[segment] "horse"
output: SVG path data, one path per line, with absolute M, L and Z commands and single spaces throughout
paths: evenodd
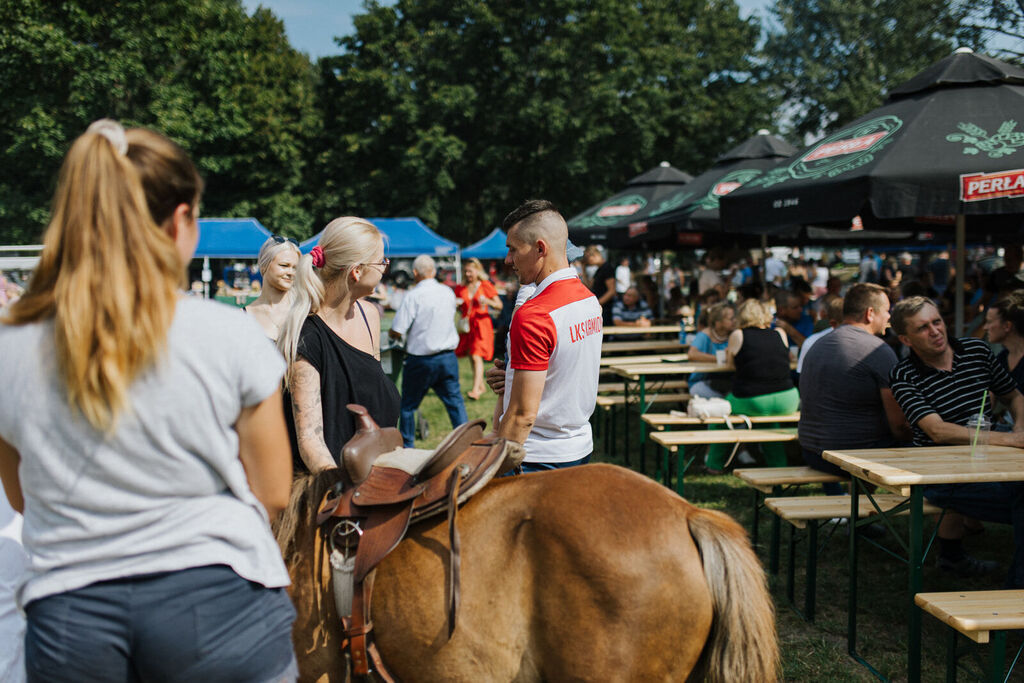
M 443 516 L 414 524 L 399 545 L 376 569 L 372 608 L 375 641 L 387 668 L 399 681 L 776 681 L 778 674 L 778 649 L 773 607 L 762 568 L 742 527 L 724 513 L 698 508 L 647 477 L 614 465 L 595 464 L 493 480 L 459 509 L 458 528 L 461 538 L 461 600 L 454 632 L 449 636 L 447 527 Z M 302 681 L 345 682 L 350 675 L 341 643 L 341 624 L 334 604 L 326 543 L 313 522 L 324 494 L 344 475 L 337 469 L 295 479 L 290 504 L 274 528 L 292 579 L 290 593 L 297 612 L 293 638 Z

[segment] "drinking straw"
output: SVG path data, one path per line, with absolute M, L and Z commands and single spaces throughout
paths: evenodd
M 987 387 L 983 393 L 983 397 L 980 408 L 978 418 L 976 422 L 976 427 L 971 446 L 971 454 L 972 458 L 974 455 L 983 419 L 984 419 L 984 409 L 988 391 Z

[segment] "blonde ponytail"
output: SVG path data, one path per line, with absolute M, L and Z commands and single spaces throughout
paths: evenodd
M 40 261 L 25 295 L 8 309 L 4 323 L 19 325 L 53 318 L 59 375 L 64 383 L 69 402 L 96 428 L 105 432 L 114 428 L 118 415 L 127 409 L 130 383 L 160 355 L 174 316 L 184 266 L 172 240 L 156 223 L 149 207 L 152 201 L 147 184 L 155 181 L 139 171 L 139 158 L 172 156 L 176 165 L 191 168 L 191 178 L 174 180 L 192 189 L 186 201 L 194 207 L 202 187 L 197 173 L 181 148 L 154 132 L 135 129 L 124 132 L 116 122 L 106 122 L 101 130 L 92 128 L 74 142 L 62 165 Z

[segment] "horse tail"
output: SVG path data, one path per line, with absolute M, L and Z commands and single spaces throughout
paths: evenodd
M 768 590 L 765 573 L 748 540 L 745 530 L 730 517 L 720 512 L 692 507 L 687 520 L 691 534 L 701 553 L 705 577 L 711 594 L 713 614 L 711 631 L 700 659 L 689 680 L 705 680 L 712 683 L 740 681 L 776 681 L 779 673 L 779 656 L 773 603 Z

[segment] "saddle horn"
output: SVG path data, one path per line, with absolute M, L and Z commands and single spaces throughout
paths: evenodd
M 403 446 L 401 434 L 396 427 L 380 428 L 363 405 L 349 404 L 345 407 L 354 415 L 357 422 L 357 429 L 355 434 L 345 445 L 342 450 L 342 462 L 346 473 L 352 485 L 357 485 L 365 481 L 369 474 L 374 462 L 379 455 L 392 451 Z

